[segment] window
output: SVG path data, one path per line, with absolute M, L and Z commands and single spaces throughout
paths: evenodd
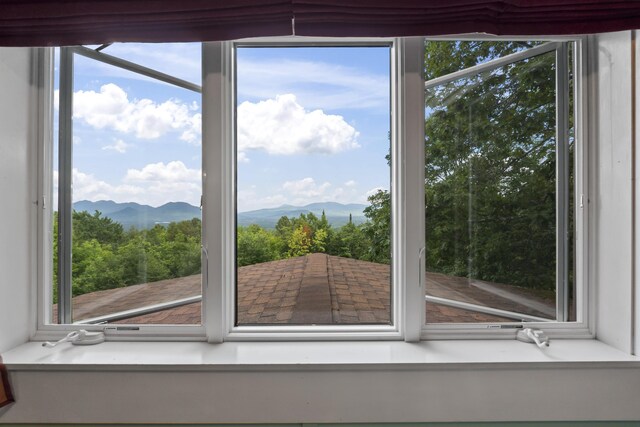
M 559 322 L 576 322 L 585 307 L 577 302 L 584 296 L 576 283 L 583 254 L 575 244 L 583 244 L 579 229 L 583 223 L 583 192 L 579 178 L 584 164 L 584 142 L 576 139 L 576 115 L 579 68 L 576 42 L 532 41 L 425 41 L 425 209 L 426 324 L 433 331 L 452 323 L 463 329 L 477 323 L 492 328 L 511 328 L 523 322 L 541 323 L 543 328 L 556 327 Z
M 63 48 L 56 51 L 55 116 L 54 127 L 59 123 L 52 154 L 54 187 L 52 213 L 53 246 L 52 303 L 50 320 L 54 323 L 97 324 L 166 324 L 201 325 L 201 215 L 199 206 L 201 195 L 201 130 L 200 45 L 157 45 L 151 51 L 141 44 L 104 46 Z
M 388 199 L 382 197 L 390 190 L 391 44 L 351 46 L 279 46 L 236 45 L 235 53 L 236 145 L 236 325 L 276 324 L 281 325 L 391 325 L 391 213 Z
M 282 38 L 192 45 L 120 45 L 62 48 L 60 60 L 60 142 L 49 157 L 55 166 L 42 185 L 46 189 L 52 179 L 61 196 L 43 216 L 44 227 L 53 231 L 50 279 L 43 279 L 43 294 L 50 302 L 42 327 L 51 330 L 76 322 L 98 330 L 112 323 L 124 323 L 123 334 L 189 337 L 214 341 L 264 339 L 414 339 L 464 335 L 501 337 L 526 323 L 577 336 L 588 335 L 586 279 L 583 271 L 586 245 L 585 215 L 582 211 L 586 157 L 582 129 L 582 41 L 423 40 L 418 38 L 363 40 Z M 54 325 L 58 308 L 62 325 Z

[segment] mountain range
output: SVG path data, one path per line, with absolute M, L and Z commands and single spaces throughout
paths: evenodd
M 132 202 L 120 203 L 109 200 L 105 200 L 94 202 L 83 200 L 73 204 L 74 210 L 92 213 L 97 210 L 101 212 L 103 217 L 107 217 L 123 225 L 126 230 L 131 227 L 140 228 L 150 228 L 157 224 L 162 224 L 200 218 L 201 213 L 198 207 L 182 202 L 171 202 L 158 207 L 153 207 Z M 361 223 L 366 220 L 362 210 L 367 206 L 362 204 L 342 204 L 334 202 L 324 202 L 299 206 L 285 205 L 275 208 L 262 209 L 238 213 L 238 225 L 244 226 L 256 224 L 266 228 L 274 228 L 277 222 L 282 216 L 297 217 L 301 214 L 312 213 L 320 217 L 324 210 L 330 224 L 337 228 L 347 223 L 351 214 L 354 223 Z

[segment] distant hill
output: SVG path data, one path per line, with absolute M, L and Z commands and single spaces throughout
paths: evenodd
M 360 204 L 342 204 L 334 202 L 323 202 L 310 204 L 303 206 L 297 206 L 285 205 L 275 208 L 263 209 L 238 213 L 238 225 L 247 226 L 245 225 L 257 224 L 265 228 L 274 228 L 277 222 L 282 216 L 293 217 L 297 217 L 301 214 L 305 214 L 312 213 L 319 217 L 324 211 L 330 224 L 335 227 L 339 227 L 347 223 L 351 213 L 353 222 L 357 224 L 365 221 L 365 217 L 363 211 L 366 205 Z
M 73 204 L 74 210 L 92 213 L 97 210 L 101 212 L 103 217 L 108 217 L 121 224 L 127 229 L 131 227 L 140 228 L 150 228 L 157 224 L 162 224 L 200 218 L 201 212 L 199 208 L 183 202 L 171 202 L 158 207 L 153 207 L 132 202 L 120 203 L 108 200 L 94 202 L 83 200 Z M 350 213 L 355 224 L 366 221 L 362 210 L 367 206 L 362 204 L 342 204 L 334 202 L 325 202 L 323 203 L 315 203 L 304 206 L 297 206 L 285 205 L 275 208 L 263 209 L 238 213 L 238 225 L 246 226 L 253 224 L 257 224 L 265 228 L 274 228 L 277 222 L 282 216 L 297 217 L 301 214 L 312 213 L 320 217 L 324 209 L 328 221 L 336 228 L 348 223 Z
M 133 202 L 119 203 L 112 201 L 101 201 L 93 202 L 84 200 L 74 203 L 73 208 L 77 211 L 85 211 L 92 213 L 97 210 L 101 212 L 103 217 L 108 217 L 117 222 L 123 225 L 125 229 L 132 227 L 141 229 L 146 228 L 150 228 L 157 224 L 165 224 L 187 220 L 194 218 L 200 218 L 201 212 L 199 208 L 183 202 L 171 202 L 158 207 L 153 207 L 146 205 L 141 205 Z

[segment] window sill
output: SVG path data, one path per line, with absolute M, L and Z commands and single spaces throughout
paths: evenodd
M 389 342 L 231 342 L 220 344 L 211 344 L 199 342 L 107 342 L 93 346 L 76 346 L 66 343 L 53 349 L 45 348 L 38 342 L 26 343 L 3 354 L 4 362 L 9 371 L 58 371 L 190 371 L 325 370 L 360 370 L 478 368 L 514 368 L 621 367 L 640 368 L 640 357 L 628 355 L 596 340 L 554 340 L 550 347 L 541 350 L 534 345 L 510 340 L 474 341 L 434 341 L 417 343 Z
M 556 340 L 545 350 L 517 341 L 478 341 L 433 341 L 414 344 L 401 342 L 239 342 L 216 344 L 197 342 L 108 342 L 90 347 L 81 347 L 64 344 L 52 349 L 43 348 L 39 342 L 26 343 L 3 354 L 16 395 L 16 403 L 0 414 L 0 422 L 17 423 L 218 423 L 363 423 L 510 421 L 621 420 L 640 419 L 637 397 L 640 392 L 640 358 L 627 355 L 595 340 Z

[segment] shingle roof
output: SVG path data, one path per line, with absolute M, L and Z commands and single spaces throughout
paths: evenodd
M 389 324 L 391 315 L 390 266 L 386 265 L 323 254 L 310 254 L 305 256 L 245 266 L 238 269 L 237 309 L 237 322 L 244 325 L 259 324 Z M 547 318 L 554 318 L 554 300 L 542 297 L 535 291 L 498 284 L 478 281 L 436 273 L 426 273 L 426 287 L 428 295 Z M 73 299 L 75 321 L 200 295 L 201 291 L 200 275 L 191 276 L 85 294 Z M 115 321 L 114 323 L 155 324 L 199 324 L 201 320 L 201 303 L 195 302 Z M 463 309 L 427 302 L 427 320 L 434 323 L 449 322 L 502 322 L 510 319 Z

